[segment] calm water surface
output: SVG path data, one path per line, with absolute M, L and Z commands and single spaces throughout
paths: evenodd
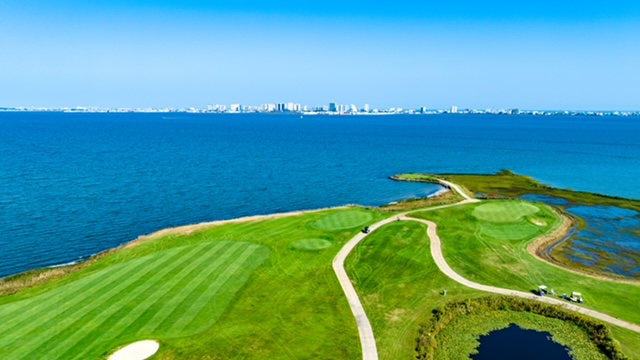
M 513 324 L 505 329 L 494 331 L 485 336 L 480 336 L 480 346 L 478 349 L 478 354 L 472 356 L 472 360 L 538 360 L 542 358 L 546 359 L 561 360 L 569 360 L 573 359 L 569 355 L 569 349 L 551 340 L 551 334 L 545 332 L 541 332 L 530 330 L 525 330 Z
M 387 177 L 400 172 L 455 173 L 492 173 L 504 168 L 532 176 L 552 185 L 640 199 L 640 187 L 636 186 L 640 173 L 640 118 L 624 118 L 493 116 L 355 116 L 351 117 L 266 115 L 0 113 L 0 277 L 34 268 L 69 262 L 118 245 L 161 228 L 219 219 L 349 204 L 380 205 L 402 199 L 427 195 L 438 189 L 434 186 L 391 182 Z
M 640 278 L 640 212 L 629 209 L 611 206 L 577 206 L 561 198 L 541 195 L 529 194 L 521 197 L 526 200 L 544 202 L 549 204 L 563 207 L 567 212 L 584 220 L 584 225 L 577 229 L 563 242 L 549 249 L 555 256 L 592 268 L 597 271 L 625 276 L 631 278 Z

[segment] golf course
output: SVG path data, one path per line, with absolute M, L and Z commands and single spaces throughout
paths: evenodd
M 83 264 L 61 269 L 43 269 L 0 280 L 0 359 L 104 359 L 125 345 L 151 338 L 161 345 L 153 359 L 389 359 L 416 358 L 416 339 L 421 328 L 432 320 L 433 312 L 453 302 L 484 298 L 493 288 L 520 293 L 520 297 L 536 298 L 539 284 L 557 292 L 554 302 L 566 301 L 566 311 L 573 312 L 571 305 L 602 316 L 597 324 L 612 318 L 620 323 L 606 325 L 614 344 L 629 358 L 640 359 L 640 306 L 640 283 L 585 273 L 540 259 L 529 251 L 534 240 L 558 231 L 563 223 L 562 212 L 547 204 L 516 199 L 513 193 L 488 190 L 488 184 L 497 183 L 527 193 L 548 191 L 592 203 L 630 202 L 533 186 L 525 177 L 501 174 L 481 176 L 398 176 L 399 180 L 439 182 L 451 190 L 422 208 L 408 202 L 389 209 L 355 206 L 210 223 L 161 231 L 100 255 Z M 513 323 L 554 334 L 554 340 L 571 347 L 576 359 L 603 358 L 604 350 L 593 344 L 583 327 L 531 313 L 486 312 L 457 318 L 435 338 L 444 350 L 427 358 L 448 358 L 451 351 L 466 359 L 477 346 L 477 337 Z M 370 326 L 374 351 L 361 342 L 363 325 Z M 585 303 L 569 303 L 560 296 L 581 291 Z M 499 193 L 501 198 L 479 201 L 472 195 L 480 192 Z M 458 340 L 457 336 L 467 327 L 470 337 Z M 356 291 L 350 295 L 344 287 L 351 284 Z M 343 266 L 346 279 L 338 273 Z M 361 231 L 371 226 L 371 233 Z

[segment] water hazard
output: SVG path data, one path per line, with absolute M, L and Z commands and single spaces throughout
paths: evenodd
M 578 227 L 563 241 L 549 250 L 555 257 L 589 267 L 597 271 L 619 275 L 632 278 L 640 278 L 640 212 L 634 210 L 611 206 L 593 206 L 575 205 L 564 199 L 549 196 L 529 194 L 521 197 L 527 200 L 542 202 L 552 205 L 563 207 L 567 212 L 584 220 L 584 225 Z
M 478 349 L 479 353 L 470 357 L 474 360 L 510 360 L 514 359 L 525 360 L 551 359 L 558 360 L 571 360 L 569 353 L 570 349 L 553 341 L 550 333 L 530 330 L 525 330 L 513 324 L 505 329 L 494 331 L 484 336 L 479 337 L 480 345 Z

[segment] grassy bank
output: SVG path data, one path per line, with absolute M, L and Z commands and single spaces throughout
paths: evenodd
M 447 204 L 452 204 L 464 200 L 461 196 L 455 192 L 451 191 L 448 191 L 436 196 L 425 198 L 406 200 L 400 201 L 396 203 L 383 206 L 379 209 L 382 211 L 391 212 L 401 212 L 419 209 L 429 207 Z
M 225 359 L 356 358 L 361 355 L 356 327 L 346 300 L 331 268 L 331 261 L 342 245 L 363 227 L 388 215 L 373 210 L 353 208 L 327 211 L 278 219 L 224 225 L 198 231 L 189 235 L 169 235 L 112 253 L 65 277 L 0 298 L 0 321 L 3 325 L 3 334 L 0 338 L 0 357 L 13 359 L 30 358 L 45 351 L 51 359 L 97 358 L 124 344 L 147 338 L 158 339 L 161 344 L 159 359 Z
M 552 333 L 554 341 L 571 349 L 572 357 L 577 360 L 588 359 L 627 359 L 606 325 L 585 316 L 554 306 L 529 300 L 508 297 L 491 296 L 448 303 L 434 311 L 433 317 L 421 327 L 417 349 L 419 359 L 466 359 L 469 355 L 477 353 L 478 341 L 479 336 L 516 324 L 522 328 Z

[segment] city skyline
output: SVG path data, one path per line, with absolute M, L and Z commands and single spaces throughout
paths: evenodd
M 286 98 L 302 104 L 326 104 L 340 98 L 347 104 L 375 104 L 379 108 L 402 107 L 448 108 L 454 104 L 461 108 L 601 110 L 639 110 L 640 102 L 637 96 L 640 73 L 636 64 L 640 62 L 640 4 L 628 1 L 608 2 L 536 2 L 535 6 L 496 1 L 481 4 L 459 1 L 439 5 L 402 1 L 391 4 L 373 4 L 357 1 L 346 4 L 331 1 L 315 4 L 281 1 L 267 3 L 244 1 L 222 4 L 199 1 L 84 2 L 69 0 L 55 2 L 6 0 L 0 4 L 0 78 L 0 107 L 182 107 L 203 106 L 210 103 L 275 104 Z
M 441 108 L 429 108 L 424 106 L 407 108 L 397 107 L 383 108 L 373 107 L 368 103 L 360 107 L 354 104 L 343 104 L 334 102 L 324 105 L 310 106 L 292 102 L 285 103 L 265 103 L 258 105 L 245 105 L 237 103 L 228 105 L 224 104 L 211 104 L 204 107 L 183 107 L 179 108 L 163 107 L 156 108 L 150 107 L 145 108 L 137 107 L 112 108 L 98 107 L 57 107 L 53 108 L 39 107 L 0 107 L 0 112 L 39 112 L 104 113 L 203 113 L 213 114 L 284 113 L 307 115 L 440 115 L 444 114 L 465 115 L 469 114 L 480 115 L 490 114 L 495 115 L 518 115 L 551 116 L 640 116 L 640 111 L 628 110 L 565 110 L 503 108 L 499 109 L 487 108 L 460 108 L 455 105 L 445 109 Z

